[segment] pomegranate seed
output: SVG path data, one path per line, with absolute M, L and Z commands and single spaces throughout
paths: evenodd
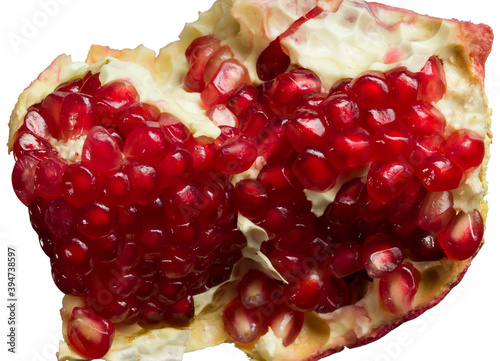
M 93 244 L 93 252 L 95 260 L 104 263 L 108 263 L 116 261 L 121 254 L 123 250 L 125 243 L 125 239 L 119 232 L 114 232 L 109 235 L 105 237 L 97 239 Z
M 138 323 L 140 327 L 147 329 L 158 328 L 162 322 L 164 317 L 164 313 L 163 308 L 160 303 L 156 300 L 148 300 L 144 302 L 141 315 Z
M 226 330 L 230 337 L 237 342 L 244 343 L 249 343 L 255 340 L 260 334 L 263 323 L 262 316 L 258 311 L 246 309 L 240 300 L 236 299 L 229 304 L 224 310 L 222 318 Z
M 251 271 L 242 278 L 238 286 L 238 290 L 240 295 L 243 306 L 248 309 L 251 309 L 263 306 L 273 301 L 273 297 L 274 291 L 278 285 L 276 282 L 268 277 L 263 273 L 259 271 Z
M 72 207 L 65 201 L 61 199 L 56 199 L 48 204 L 44 217 L 45 223 L 49 231 L 56 236 L 61 236 L 65 235 L 69 233 L 73 230 L 75 225 L 74 220 L 74 212 Z
M 158 123 L 162 126 L 164 132 L 174 146 L 184 147 L 190 136 L 190 132 L 189 131 L 184 124 L 181 123 L 179 119 L 170 114 L 166 113 L 161 113 L 158 119 Z
M 282 73 L 276 77 L 276 79 L 271 87 L 269 95 L 268 104 L 271 109 L 275 114 L 282 115 L 292 115 L 295 110 L 298 106 L 303 96 L 308 93 L 313 92 L 319 92 L 321 89 L 321 81 L 315 73 L 307 69 L 294 69 L 284 73 Z
M 47 95 L 41 104 L 40 112 L 42 116 L 45 120 L 51 135 L 57 139 L 61 139 L 60 117 L 62 104 L 64 99 L 68 93 L 62 92 L 54 92 Z
M 82 297 L 86 295 L 90 292 L 91 286 L 91 276 L 80 275 L 72 274 L 74 273 L 66 274 L 62 273 L 54 262 L 51 262 L 52 266 L 51 271 L 52 278 L 55 284 L 60 291 L 65 294 L 77 297 Z
M 288 231 L 284 233 L 277 238 L 273 240 L 276 251 L 277 250 L 285 252 L 292 252 L 300 250 L 305 250 L 311 246 L 313 242 L 314 232 L 313 226 L 310 222 L 304 221 L 301 223 L 297 223 L 291 227 Z
M 267 124 L 271 116 L 271 112 L 264 103 L 252 103 L 243 114 L 239 123 L 242 132 L 247 138 L 251 140 L 255 140 L 261 131 Z
M 185 54 L 188 62 L 188 70 L 183 79 L 183 84 L 190 90 L 196 92 L 201 92 L 205 87 L 205 80 L 204 80 L 207 63 L 220 47 L 220 42 L 212 35 L 208 35 L 206 36 L 200 37 L 194 40 L 186 50 Z
M 248 71 L 245 66 L 235 59 L 231 58 L 223 61 L 220 65 L 214 76 L 201 93 L 201 99 L 206 106 L 210 107 L 216 104 L 221 104 L 226 103 L 230 95 L 241 85 L 250 82 L 250 77 Z
M 394 199 L 403 193 L 405 189 L 411 185 L 413 181 L 413 167 L 405 161 L 396 161 L 374 162 L 370 167 L 367 178 L 367 190 L 369 195 L 379 202 L 387 202 Z
M 412 148 L 413 141 L 412 136 L 408 130 L 404 125 L 397 123 L 391 123 L 387 125 L 383 126 L 374 131 L 371 150 L 372 158 L 377 161 L 392 160 L 402 158 L 407 158 Z
M 414 178 L 413 182 L 404 190 L 402 194 L 392 201 L 390 205 L 390 215 L 388 218 L 392 223 L 404 224 L 416 222 L 422 204 L 427 194 L 426 190 L 417 178 Z
M 125 168 L 123 167 L 119 168 L 119 169 L 105 173 L 101 177 L 100 182 L 100 186 L 102 190 L 102 200 L 107 204 L 114 206 L 127 206 L 131 203 L 130 186 L 130 181 Z
M 423 97 L 425 101 L 432 102 L 436 102 L 442 99 L 447 87 L 445 73 L 442 61 L 435 55 L 431 56 L 419 73 L 422 79 L 423 85 Z
M 119 131 L 126 137 L 139 125 L 145 122 L 150 121 L 154 121 L 158 120 L 160 113 L 159 109 L 155 106 L 147 103 L 139 102 L 134 102 L 126 107 L 121 111 L 117 117 L 118 127 Z
M 160 265 L 160 269 L 163 275 L 167 278 L 181 278 L 186 276 L 194 270 L 195 264 L 195 257 L 191 254 L 178 251 L 174 253 L 172 252 L 164 253 L 162 256 Z
M 349 90 L 360 107 L 368 109 L 376 109 L 387 108 L 389 105 L 389 98 L 390 100 L 389 89 L 384 73 L 373 71 L 365 73 L 358 77 L 352 80 Z
M 166 306 L 163 307 L 164 313 L 164 320 L 166 323 L 168 325 L 176 327 L 186 327 L 190 322 L 193 318 L 195 313 L 194 301 L 192 295 L 187 295 L 175 304 Z
M 14 191 L 19 200 L 25 205 L 28 206 L 34 201 L 36 197 L 34 177 L 37 166 L 40 161 L 40 157 L 35 154 L 25 154 L 17 160 L 13 169 L 12 176 L 11 178 Z
M 42 139 L 47 140 L 50 134 L 48 126 L 45 120 L 41 114 L 40 108 L 35 106 L 31 106 L 33 107 L 28 108 L 26 115 L 25 115 L 23 124 L 19 131 L 20 134 L 23 131 L 28 131 L 37 137 Z
M 44 252 L 51 260 L 55 258 L 55 246 L 57 239 L 54 237 L 48 232 L 42 231 L 38 231 L 39 237 L 39 243 L 41 247 Z
M 152 203 L 160 196 L 161 190 L 161 181 L 157 170 L 152 166 L 138 162 L 129 162 L 126 167 L 127 172 L 130 182 L 132 201 L 139 204 L 144 205 Z
M 274 250 L 267 255 L 273 266 L 286 280 L 291 280 L 303 274 L 304 272 L 301 268 L 301 264 L 302 260 L 295 254 L 291 252 L 285 252 Z
M 215 52 L 209 59 L 206 65 L 204 75 L 204 82 L 206 86 L 210 83 L 217 73 L 222 63 L 227 60 L 234 58 L 234 54 L 229 46 L 224 45 Z
M 329 277 L 327 273 L 320 269 L 311 269 L 299 277 L 291 280 L 283 289 L 283 295 L 286 303 L 291 309 L 303 312 L 307 312 L 315 310 L 320 304 L 321 296 L 324 292 L 327 285 Z
M 49 202 L 41 198 L 36 198 L 28 207 L 30 221 L 34 230 L 40 235 L 48 230 L 44 219 L 47 206 Z
M 319 112 L 320 105 L 325 101 L 329 94 L 317 92 L 311 92 L 313 93 L 308 93 L 303 96 L 300 103 L 299 104 L 299 109 L 306 109 L 313 110 L 317 112 Z
M 196 138 L 190 138 L 186 144 L 186 148 L 191 154 L 193 158 L 193 167 L 189 176 L 192 179 L 201 183 L 209 183 L 216 177 L 215 162 L 215 146 L 213 140 L 210 138 L 205 136 L 201 136 Z
M 360 243 L 353 241 L 341 244 L 333 250 L 329 258 L 328 265 L 328 269 L 332 276 L 339 278 L 343 278 L 363 269 L 363 263 L 361 257 L 362 253 Z
M 319 114 L 325 119 L 330 129 L 335 130 L 351 126 L 356 124 L 360 117 L 360 111 L 358 106 L 352 98 L 346 94 L 342 93 L 336 93 L 331 95 L 323 102 L 321 104 L 318 109 Z
M 412 103 L 422 99 L 423 87 L 421 78 L 419 74 L 411 72 L 406 67 L 402 67 L 393 69 L 385 73 L 388 82 L 392 97 L 399 100 L 397 102 Z
M 35 171 L 34 178 L 34 189 L 38 196 L 48 200 L 53 200 L 61 197 L 62 195 L 63 174 L 67 165 L 64 161 L 58 158 L 50 157 L 39 162 Z
M 82 80 L 83 84 L 81 89 L 80 92 L 81 93 L 89 95 L 94 96 L 101 86 L 100 78 L 99 80 L 100 74 L 98 73 L 93 74 L 89 71 L 84 77 Z
M 366 190 L 361 195 L 360 199 L 360 203 L 358 209 L 358 215 L 361 221 L 364 221 L 368 227 L 375 226 L 382 221 L 384 221 L 389 215 L 389 209 L 390 203 L 380 201 L 371 196 Z
M 48 152 L 52 150 L 52 148 L 50 144 L 44 140 L 39 138 L 29 131 L 24 131 L 19 133 L 14 143 L 13 147 L 14 157 L 16 161 L 24 155 L 28 154 L 32 151 L 44 151 Z
M 363 166 L 367 164 L 370 159 L 371 136 L 365 129 L 355 126 L 344 128 L 331 133 L 327 145 L 328 143 L 327 155 L 329 160 L 336 169 L 344 169 Z
M 269 44 L 259 56 L 257 60 L 257 74 L 260 80 L 265 81 L 271 80 L 275 78 L 280 74 L 284 73 L 290 65 L 290 58 L 283 50 L 280 42 L 280 38 L 278 37 Z
M 450 135 L 446 141 L 445 146 L 446 155 L 447 155 L 449 159 L 461 167 L 465 171 L 478 167 L 482 162 L 484 157 L 485 151 L 483 139 L 475 132 L 467 129 L 460 129 Z
M 75 163 L 69 165 L 65 170 L 62 179 L 62 194 L 65 200 L 76 206 L 82 206 L 91 202 L 97 198 L 96 186 L 97 182 L 95 175 L 87 168 L 80 163 Z
M 425 159 L 421 166 L 417 168 L 415 175 L 418 177 L 429 192 L 438 192 L 456 189 L 462 181 L 464 175 L 460 167 L 445 156 L 432 156 Z
M 470 213 L 460 212 L 453 217 L 451 221 L 441 232 L 438 237 L 439 243 L 448 257 L 452 259 L 461 261 L 472 257 L 478 249 L 483 237 L 484 229 L 483 219 L 481 213 L 477 210 Z
M 256 87 L 248 84 L 244 84 L 237 88 L 233 93 L 228 99 L 226 106 L 239 120 L 249 107 L 251 105 L 258 101 L 258 91 Z
M 365 187 L 360 178 L 355 178 L 342 185 L 342 186 L 337 193 L 334 200 L 327 208 L 325 212 L 326 218 L 332 224 L 350 225 L 357 221 L 358 215 L 358 210 L 360 203 L 362 193 Z
M 430 103 L 421 101 L 423 102 L 418 102 L 405 109 L 400 116 L 402 120 L 414 136 L 427 136 L 443 134 L 446 125 L 446 121 L 443 115 L 434 107 Z
M 203 194 L 200 188 L 196 183 L 187 180 L 172 187 L 166 189 L 163 193 L 163 200 L 166 207 L 165 212 L 167 219 L 175 224 L 184 224 L 191 221 L 195 216 L 199 215 L 200 209 L 199 211 L 200 206 L 203 202 Z
M 83 79 L 81 78 L 75 78 L 77 79 L 70 80 L 63 83 L 62 83 L 56 87 L 55 91 L 59 91 L 63 92 L 74 93 L 79 92 L 83 83 Z
M 340 308 L 351 304 L 351 292 L 349 287 L 343 279 L 337 279 L 330 276 L 325 292 L 322 297 L 320 304 L 315 311 L 319 313 L 329 313 L 334 311 Z
M 125 142 L 123 150 L 124 155 L 129 159 L 138 160 L 151 165 L 156 165 L 162 161 L 170 150 L 170 142 L 163 132 L 162 127 L 156 122 L 147 121 L 140 124 L 130 133 Z
M 264 157 L 267 163 L 277 162 L 276 161 L 288 159 L 293 153 L 294 149 L 287 135 L 286 125 L 288 121 L 286 118 L 274 117 L 267 124 L 260 132 L 255 142 L 257 143 L 259 157 L 260 156 Z
M 115 263 L 116 266 L 122 269 L 130 269 L 136 267 L 143 258 L 142 251 L 140 247 L 135 241 L 127 240 L 124 245 L 122 252 Z
M 166 229 L 160 226 L 151 226 L 143 229 L 140 234 L 137 240 L 138 243 L 142 248 L 145 259 L 154 259 L 159 257 L 167 245 L 167 236 L 168 234 Z
M 294 175 L 291 169 L 291 165 L 287 162 L 283 163 L 268 164 L 262 169 L 257 178 L 267 191 L 270 197 L 275 201 L 281 203 L 285 203 L 293 200 L 296 194 L 302 191 L 300 184 Z
M 179 183 L 186 179 L 190 173 L 193 166 L 193 157 L 187 150 L 180 148 L 176 148 L 166 155 L 166 157 L 158 164 L 158 169 L 161 179 L 162 189 Z
M 213 123 L 219 127 L 224 126 L 237 128 L 239 125 L 239 121 L 235 114 L 230 110 L 223 104 L 216 104 L 206 111 L 206 115 Z
M 389 108 L 390 109 L 372 109 L 366 110 L 362 113 L 361 120 L 361 124 L 367 129 L 374 132 L 381 127 L 393 123 L 396 119 L 396 114 L 394 110 Z
M 320 118 L 317 112 L 307 109 L 298 109 L 293 115 L 290 120 L 286 125 L 287 135 L 296 151 L 300 152 L 307 146 L 325 146 L 327 135 L 327 126 L 324 120 Z
M 135 294 L 136 299 L 140 301 L 143 301 L 154 298 L 157 294 L 159 288 L 158 284 L 155 279 L 143 279 L 143 280 L 136 291 Z
M 374 278 L 380 278 L 394 271 L 404 258 L 404 253 L 402 247 L 396 240 L 391 237 L 381 233 L 377 233 L 367 238 L 362 246 L 362 260 L 369 277 Z
M 417 137 L 414 143 L 413 149 L 408 159 L 411 164 L 417 167 L 421 165 L 424 161 L 427 158 L 434 155 L 438 155 L 444 152 L 443 144 L 444 140 L 442 136 L 438 135 L 433 135 L 426 137 Z
M 402 314 L 409 311 L 411 308 L 414 297 L 417 292 L 420 279 L 420 274 L 412 265 L 402 264 L 389 274 L 381 278 L 379 286 L 379 294 L 382 305 L 390 312 L 394 314 Z
M 123 80 L 117 80 L 102 86 L 95 94 L 95 98 L 94 102 L 96 111 L 100 118 L 103 125 L 110 126 L 116 126 L 118 122 L 117 116 L 119 112 L 132 103 L 139 101 L 139 95 L 136 89 L 130 82 Z
M 115 227 L 116 210 L 103 203 L 98 201 L 95 201 L 79 209 L 78 216 L 76 220 L 76 226 L 81 233 L 87 237 L 93 239 L 105 237 L 113 232 Z
M 349 78 L 342 78 L 332 85 L 331 89 L 330 87 L 329 95 L 333 95 L 337 93 L 341 93 L 348 94 L 349 92 L 350 85 L 353 79 Z
M 270 237 L 275 236 L 289 229 L 293 224 L 294 220 L 294 216 L 290 207 L 291 206 L 273 206 L 266 210 L 266 211 L 262 218 L 256 223 L 265 229 Z
M 428 193 L 420 209 L 418 219 L 418 225 L 423 229 L 435 233 L 440 232 L 449 222 L 455 214 L 453 197 L 451 193 L 447 191 L 442 192 L 436 192 Z
M 97 280 L 94 278 L 91 292 L 84 296 L 86 306 L 99 316 L 109 320 L 113 323 L 119 323 L 125 320 L 129 312 L 129 305 L 126 300 L 118 298 L 100 284 L 99 287 L 96 286 Z
M 215 165 L 217 169 L 223 173 L 231 175 L 238 174 L 249 169 L 252 165 L 257 157 L 257 146 L 252 142 L 242 137 L 236 137 L 229 140 L 215 151 Z
M 83 145 L 82 154 L 82 164 L 97 173 L 101 173 L 118 168 L 122 161 L 123 157 L 119 146 L 116 141 L 106 129 L 100 126 L 95 126 L 90 131 Z
M 76 93 L 71 93 L 66 96 L 62 102 L 59 124 L 63 140 L 66 141 L 77 138 L 88 133 L 92 127 L 98 124 L 98 119 L 93 108 L 93 101 L 92 97 L 84 94 Z
M 244 179 L 236 184 L 235 190 L 236 194 L 236 200 L 239 212 L 243 215 L 251 220 L 254 220 L 260 216 L 261 216 L 263 211 L 268 208 L 269 200 L 267 193 L 263 185 L 258 181 L 254 179 Z
M 272 305 L 273 311 L 270 317 L 266 321 L 268 326 L 272 329 L 275 336 L 281 339 L 284 347 L 286 347 L 293 343 L 301 331 L 304 321 L 304 313 L 295 311 L 284 305 Z
M 413 242 L 409 250 L 410 259 L 416 262 L 429 261 L 437 261 L 445 257 L 446 255 L 438 241 L 436 236 L 432 234 L 426 234 L 422 237 L 420 237 L 414 242 Z
M 88 275 L 94 270 L 94 263 L 90 239 L 75 235 L 69 235 L 58 239 L 55 248 L 55 258 L 57 261 L 57 268 L 65 274 Z
M 319 148 L 307 147 L 302 152 L 293 164 L 292 170 L 298 181 L 307 189 L 315 191 L 325 191 L 331 188 L 335 185 L 338 173 L 331 165 L 325 155 L 323 150 Z
M 67 331 L 69 342 L 80 354 L 91 359 L 100 359 L 108 352 L 111 347 L 114 337 L 115 330 L 113 324 L 108 320 L 98 316 L 87 310 L 79 307 L 74 307 L 68 322 Z

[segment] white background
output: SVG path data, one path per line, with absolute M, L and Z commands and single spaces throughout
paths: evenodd
M 104 44 L 117 49 L 128 47 L 133 48 L 142 43 L 155 50 L 176 39 L 184 23 L 196 20 L 198 11 L 208 10 L 213 0 L 160 1 L 112 1 L 24 0 L 20 1 L 2 1 L 0 7 L 0 144 L 0 219 L 0 361 L 39 361 L 54 360 L 60 331 L 59 309 L 62 295 L 52 283 L 48 259 L 38 245 L 36 235 L 29 225 L 27 209 L 16 198 L 11 188 L 10 175 L 14 163 L 5 146 L 8 136 L 7 122 L 18 95 L 57 55 L 64 53 L 71 54 L 74 60 L 84 60 L 90 44 Z M 499 274 L 500 240 L 500 150 L 497 144 L 493 144 L 488 176 L 491 190 L 487 196 L 490 206 L 485 245 L 462 282 L 442 303 L 419 318 L 400 327 L 376 343 L 353 350 L 347 350 L 324 359 L 332 361 L 391 361 L 438 360 L 442 359 L 458 361 L 473 360 L 498 360 L 500 289 Z M 499 32 L 498 12 L 493 9 L 495 2 L 488 0 L 463 1 L 415 0 L 381 0 L 387 4 L 399 6 L 435 16 L 487 23 Z M 9 245 L 15 245 L 18 255 L 18 353 L 14 355 L 7 352 L 7 300 L 6 250 Z M 500 109 L 500 55 L 496 46 L 487 64 L 486 88 L 492 110 Z M 226 345 L 185 355 L 185 361 L 207 360 L 230 361 L 246 360 L 245 356 L 231 346 Z M 493 134 L 500 134 L 497 114 L 493 118 Z M 14 44 L 11 40 L 14 35 L 21 39 L 21 43 Z M 58 4 L 48 9 L 42 5 L 46 3 Z M 26 23 L 36 24 L 28 33 Z

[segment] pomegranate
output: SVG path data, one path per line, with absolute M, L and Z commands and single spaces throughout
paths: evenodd
M 10 121 L 9 149 L 16 159 L 11 179 L 15 194 L 26 207 L 44 253 L 49 257 L 54 285 L 65 294 L 62 311 L 64 340 L 58 357 L 73 359 L 102 358 L 113 361 L 121 352 L 135 352 L 138 359 L 154 349 L 191 351 L 231 341 L 255 360 L 316 360 L 341 350 L 371 342 L 438 303 L 461 278 L 482 245 L 486 217 L 485 174 L 490 142 L 489 113 L 484 97 L 484 64 L 493 44 L 489 26 L 429 18 L 382 5 L 346 0 L 334 4 L 322 1 L 272 2 L 257 0 L 251 2 L 218 0 L 212 9 L 182 33 L 179 41 L 165 47 L 157 56 L 144 47 L 119 51 L 94 45 L 85 64 L 77 68 L 67 56 L 60 56 L 21 96 Z M 451 33 L 413 47 L 407 45 L 421 40 L 404 32 L 409 23 L 423 34 L 429 21 L 444 23 Z M 385 54 L 366 46 L 361 40 L 376 33 Z M 332 43 L 357 48 L 340 55 Z M 292 17 L 286 22 L 272 17 L 284 10 Z M 463 105 L 465 100 L 475 104 L 473 115 Z M 401 43 L 394 44 L 393 32 L 398 32 Z M 247 11 L 250 3 L 260 15 Z

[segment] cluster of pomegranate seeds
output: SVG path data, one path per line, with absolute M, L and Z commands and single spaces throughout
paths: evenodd
M 456 213 L 452 193 L 484 160 L 484 144 L 481 136 L 470 130 L 447 131 L 446 120 L 433 104 L 444 96 L 446 85 L 443 64 L 433 55 L 418 74 L 401 67 L 384 73 L 373 71 L 337 83 L 325 90 L 319 76 L 307 69 L 288 69 L 290 61 L 279 45 L 279 38 L 266 49 L 256 65 L 263 84 L 251 84 L 248 69 L 213 34 L 195 39 L 185 52 L 189 68 L 182 82 L 188 91 L 199 93 L 208 118 L 222 129 L 219 138 L 194 137 L 176 117 L 140 100 L 134 85 L 122 79 L 101 86 L 98 72 L 61 84 L 40 103 L 29 108 L 13 146 L 16 163 L 11 177 L 16 195 L 29 209 L 30 218 L 44 252 L 51 258 L 53 280 L 63 293 L 84 298 L 86 309 L 75 308 L 67 326 L 70 343 L 84 356 L 99 358 L 106 353 L 114 336 L 114 324 L 137 324 L 145 328 L 186 326 L 194 316 L 194 296 L 229 279 L 234 264 L 240 259 L 247 241 L 236 225 L 238 212 L 265 230 L 270 238 L 260 249 L 286 281 L 278 281 L 259 271 L 249 271 L 238 284 L 238 296 L 223 311 L 223 321 L 227 332 L 236 342 L 251 343 L 270 327 L 287 347 L 300 334 L 306 312 L 329 313 L 363 298 L 367 283 L 378 278 L 381 304 L 391 314 L 407 313 L 418 288 L 420 273 L 409 263 L 443 259 L 464 260 L 474 255 L 483 237 L 483 219 L 478 210 Z M 338 186 L 335 198 L 320 218 L 313 214 L 304 190 L 323 192 Z M 67 143 L 84 138 L 83 149 L 74 159 L 64 159 L 51 144 Z M 259 156 L 264 164 L 255 178 L 240 180 L 233 188 L 230 176 L 249 170 Z M 314 9 L 286 32 L 320 13 Z

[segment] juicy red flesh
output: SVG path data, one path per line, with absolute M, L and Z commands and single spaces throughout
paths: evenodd
M 197 137 L 173 114 L 162 112 L 154 105 L 140 102 L 138 91 L 126 80 L 101 85 L 97 73 L 61 85 L 40 103 L 30 108 L 13 147 L 16 161 L 12 177 L 15 193 L 30 210 L 30 218 L 45 253 L 51 258 L 53 279 L 62 292 L 84 298 L 88 311 L 114 324 L 137 324 L 144 328 L 187 325 L 194 316 L 193 296 L 229 279 L 234 265 L 245 254 L 246 239 L 238 229 L 238 213 L 264 229 L 270 238 L 259 249 L 288 283 L 284 284 L 255 269 L 243 277 L 238 286 L 238 297 L 222 312 L 226 331 L 237 342 L 250 343 L 270 327 L 289 346 L 300 333 L 306 312 L 330 313 L 355 301 L 369 278 L 380 278 L 380 300 L 387 311 L 397 314 L 408 311 L 418 286 L 418 272 L 403 262 L 406 254 L 414 262 L 438 260 L 442 258 L 466 259 L 474 255 L 483 237 L 483 221 L 479 211 L 455 214 L 451 192 L 462 184 L 464 177 L 482 164 L 485 149 L 481 136 L 467 129 L 446 134 L 446 120 L 434 105 L 447 91 L 443 67 L 438 57 L 432 57 L 418 74 L 401 67 L 384 73 L 371 71 L 352 79 L 342 79 L 326 91 L 318 75 L 307 69 L 287 70 L 290 63 L 277 38 L 259 57 L 257 72 L 266 84 L 250 84 L 250 73 L 227 46 L 211 35 L 195 39 L 185 52 L 189 68 L 183 80 L 186 90 L 199 93 L 208 118 L 222 130 L 219 138 Z M 329 190 L 338 187 L 334 201 L 328 205 L 323 216 L 313 214 L 306 194 Z M 71 141 L 85 135 L 82 152 L 70 160 L 63 160 L 51 139 Z M 281 35 L 288 36 L 303 22 L 321 13 L 318 7 Z M 231 184 L 232 176 L 249 170 L 254 177 Z M 87 346 L 77 350 L 89 358 Z M 80 343 L 76 335 L 70 342 Z

